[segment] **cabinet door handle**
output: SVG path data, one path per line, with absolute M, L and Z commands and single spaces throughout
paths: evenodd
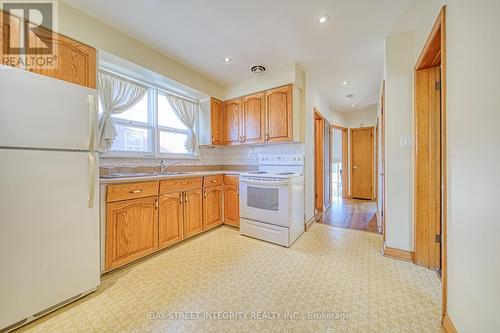
M 265 142 L 268 142 L 270 137 L 268 133 L 266 133 L 265 136 Z
M 207 198 L 207 193 L 208 192 L 204 191 L 204 198 Z
M 158 209 L 159 208 L 159 204 L 158 200 L 155 200 L 155 209 Z
M 135 194 L 140 193 L 144 190 L 141 189 L 137 189 L 139 190 L 134 190 L 128 192 L 131 194 Z
M 246 136 L 242 136 L 242 142 L 245 142 L 246 140 Z
M 216 142 L 215 141 L 215 139 L 212 135 L 212 143 Z
M 239 187 L 236 192 L 237 196 L 239 196 Z
M 184 202 L 187 203 L 188 201 L 187 197 L 187 193 L 185 193 L 184 196 Z

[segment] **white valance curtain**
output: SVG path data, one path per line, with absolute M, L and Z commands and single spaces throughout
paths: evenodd
M 173 110 L 182 123 L 188 128 L 188 135 L 186 139 L 185 146 L 186 150 L 196 156 L 198 155 L 198 147 L 197 138 L 195 132 L 195 128 L 199 112 L 199 104 L 191 101 L 168 94 L 166 94 L 166 97 Z
M 131 108 L 141 100 L 147 92 L 147 88 L 139 85 L 127 80 L 119 78 L 104 72 L 99 72 L 99 96 L 102 106 L 103 112 L 100 116 L 99 123 L 99 147 L 101 151 L 106 151 L 111 145 L 117 135 L 112 116 L 112 114 L 119 114 Z

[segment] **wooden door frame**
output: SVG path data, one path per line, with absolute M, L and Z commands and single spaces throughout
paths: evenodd
M 314 139 L 314 184 L 315 192 L 314 201 L 315 215 L 319 215 L 323 213 L 324 203 L 324 192 L 323 187 L 324 179 L 323 175 L 324 163 L 324 118 L 319 111 L 315 108 L 313 108 Z M 321 139 L 320 147 L 317 146 L 317 138 L 318 134 Z M 319 208 L 318 206 L 318 202 L 322 202 Z M 322 160 L 318 163 L 318 159 Z M 320 126 L 317 126 L 319 121 Z M 319 187 L 318 184 L 322 184 Z
M 385 79 L 382 82 L 382 87 L 380 99 L 380 155 L 380 175 L 376 176 L 383 176 L 382 181 L 380 185 L 382 186 L 381 197 L 379 200 L 382 200 L 382 206 L 381 204 L 382 211 L 380 214 L 382 230 L 383 240 L 383 244 L 385 244 L 386 228 L 385 224 L 386 212 L 386 187 L 385 164 L 385 102 Z
M 439 62 L 441 67 L 441 129 L 441 208 L 441 260 L 442 294 L 442 323 L 447 321 L 447 286 L 447 196 L 446 131 L 446 6 L 443 6 L 426 41 L 425 45 L 414 68 L 414 78 L 416 84 L 416 74 L 418 70 L 433 67 Z M 414 94 L 415 98 L 414 105 L 414 129 L 416 134 L 417 87 L 414 83 Z M 416 219 L 414 215 L 414 235 L 416 235 L 417 230 Z M 416 249 L 418 245 L 414 236 L 414 247 Z M 415 193 L 414 204 L 415 206 L 417 193 Z M 414 178 L 416 175 L 416 168 L 414 168 Z M 416 149 L 414 152 L 416 158 Z M 416 162 L 414 158 L 414 167 Z
M 348 199 L 349 195 L 349 173 L 348 158 L 344 159 L 344 153 L 349 154 L 349 141 L 348 143 L 349 137 L 349 128 L 341 126 L 335 124 L 331 124 L 331 132 L 330 139 L 331 143 L 330 146 L 332 149 L 333 135 L 333 129 L 337 129 L 342 131 L 342 137 L 341 135 L 342 145 L 341 143 L 342 150 L 341 155 L 342 153 L 342 171 L 343 169 L 342 178 L 342 198 Z M 347 138 L 345 141 L 343 134 L 347 131 Z M 333 190 L 333 187 L 330 183 L 331 191 Z M 345 191 L 345 196 L 344 194 Z
M 350 198 L 353 198 L 352 189 L 352 174 L 353 160 L 352 162 L 353 157 L 352 150 L 353 152 L 352 137 L 352 131 L 371 129 L 372 137 L 372 154 L 371 158 L 372 184 L 372 194 L 370 200 L 374 201 L 375 185 L 374 187 L 375 171 L 375 152 L 374 141 L 376 141 L 374 136 L 375 130 L 375 126 L 368 126 L 364 127 L 350 128 L 349 131 L 349 142 L 350 140 L 349 149 L 349 179 L 351 180 L 349 183 L 349 188 Z

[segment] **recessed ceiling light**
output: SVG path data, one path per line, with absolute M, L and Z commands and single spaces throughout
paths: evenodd
M 351 107 L 355 107 L 357 105 L 353 104 L 352 103 Z
M 346 86 L 347 84 L 348 86 L 349 82 L 350 81 L 346 80 L 342 82 L 342 85 Z
M 326 23 L 329 19 L 329 16 L 328 15 L 324 15 L 319 18 L 319 23 L 322 24 Z
M 224 60 L 224 62 L 231 62 L 232 60 L 233 59 L 229 57 L 225 57 Z

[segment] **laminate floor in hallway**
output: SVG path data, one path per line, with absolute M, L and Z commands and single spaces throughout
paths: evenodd
M 379 233 L 376 214 L 377 210 L 377 203 L 373 201 L 350 199 L 344 199 L 340 197 L 334 197 L 331 207 L 327 210 L 322 219 L 321 223 L 332 225 L 337 227 L 353 229 Z

